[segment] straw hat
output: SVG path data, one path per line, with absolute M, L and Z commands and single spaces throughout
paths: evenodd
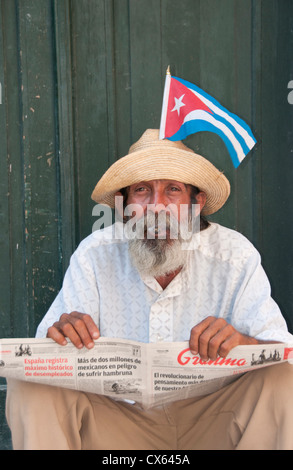
M 110 206 L 113 209 L 115 205 L 115 193 L 125 187 L 144 181 L 163 179 L 173 180 L 198 187 L 202 191 L 206 193 L 207 197 L 206 204 L 202 211 L 202 215 L 208 215 L 216 212 L 223 206 L 230 194 L 230 184 L 226 177 L 207 160 L 203 157 L 195 153 L 180 141 L 175 142 L 165 139 L 159 141 L 159 131 L 150 129 L 146 131 L 138 141 L 130 147 L 129 154 L 115 162 L 106 172 L 98 182 L 92 194 L 92 199 L 98 203 Z

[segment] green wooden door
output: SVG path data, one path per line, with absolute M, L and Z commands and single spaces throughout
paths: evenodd
M 172 74 L 193 82 L 218 99 L 222 104 L 245 120 L 252 128 L 259 143 L 238 169 L 234 170 L 224 144 L 215 135 L 204 133 L 189 137 L 188 143 L 222 169 L 231 181 L 232 193 L 228 203 L 213 219 L 245 234 L 258 247 L 272 285 L 273 296 L 278 302 L 288 323 L 289 329 L 293 331 L 292 247 L 293 231 L 291 202 L 292 196 L 291 183 L 293 175 L 292 91 L 293 69 L 293 2 L 287 0 L 119 0 L 0 0 L 0 7 L 0 228 L 0 337 L 33 336 L 38 324 L 58 292 L 71 254 L 81 239 L 90 234 L 95 220 L 90 194 L 98 179 L 113 161 L 127 153 L 129 145 L 139 137 L 145 129 L 159 127 L 166 68 L 170 63 Z M 0 450 L 10 446 L 4 415 L 5 381 L 0 381 Z

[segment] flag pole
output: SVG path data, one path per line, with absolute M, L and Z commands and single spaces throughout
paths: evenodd
M 171 80 L 170 65 L 169 65 L 166 72 L 165 84 L 164 91 L 162 108 L 161 115 L 160 131 L 159 135 L 159 139 L 161 140 L 165 138 L 165 130 L 167 111 L 168 106 L 169 94 L 170 84 Z

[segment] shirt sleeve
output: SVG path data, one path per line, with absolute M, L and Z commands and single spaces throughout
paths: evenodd
M 231 320 L 234 327 L 243 333 L 260 340 L 271 341 L 292 342 L 293 337 L 288 331 L 287 325 L 283 316 L 278 306 L 271 296 L 271 289 L 269 281 L 265 272 L 261 264 L 261 258 L 256 249 L 247 261 L 245 275 L 236 299 Z
M 92 267 L 86 251 L 78 248 L 71 258 L 69 267 L 65 275 L 62 288 L 50 308 L 37 328 L 36 337 L 42 338 L 46 337 L 48 329 L 51 326 L 57 321 L 63 313 L 70 313 L 74 311 L 91 315 L 98 327 L 99 325 L 99 295 L 95 273 Z

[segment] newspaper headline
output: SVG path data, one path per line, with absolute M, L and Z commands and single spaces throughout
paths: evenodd
M 274 366 L 286 361 L 293 363 L 293 344 L 265 344 L 254 346 L 239 346 L 233 349 L 226 358 L 219 357 L 215 360 L 203 361 L 199 355 L 192 355 L 187 342 L 161 343 L 143 343 L 127 340 L 104 338 L 97 340 L 93 349 L 77 349 L 70 343 L 65 346 L 60 346 L 50 339 L 24 338 L 26 339 L 0 339 L 0 376 L 4 377 L 73 389 L 108 396 L 114 399 L 129 400 L 139 403 L 142 407 L 147 408 L 177 400 L 209 394 L 223 387 L 243 374 L 261 367 Z

